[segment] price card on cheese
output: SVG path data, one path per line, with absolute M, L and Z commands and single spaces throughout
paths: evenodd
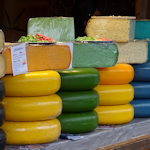
M 12 62 L 13 76 L 17 76 L 15 75 L 26 73 L 28 70 L 27 62 L 26 51 L 25 44 L 21 44 L 16 46 L 11 47 L 11 56 Z

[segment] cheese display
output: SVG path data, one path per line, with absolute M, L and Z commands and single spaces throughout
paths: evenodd
M 142 64 L 137 64 L 133 65 L 134 71 L 135 73 L 133 82 L 134 81 L 139 81 L 144 82 L 142 81 L 146 82 L 150 82 L 150 61 L 147 62 Z
M 99 97 L 98 93 L 94 90 L 90 90 L 86 91 L 64 91 L 62 92 L 60 91 L 56 93 L 61 97 L 63 106 L 63 113 L 67 113 L 84 112 L 91 111 L 98 106 L 99 102 Z
M 0 81 L 0 101 L 2 101 L 4 99 L 5 95 L 5 86 L 3 81 L 1 79 Z
M 90 20 L 88 22 L 85 30 L 87 35 L 87 36 L 92 37 L 100 38 L 101 37 L 105 38 L 110 39 L 117 42 L 128 42 L 134 40 L 135 34 L 135 17 L 117 16 L 92 16 Z
M 93 41 L 94 42 L 82 43 L 74 43 L 73 50 L 73 58 L 72 65 L 74 68 L 78 68 L 83 67 L 81 68 L 88 67 L 108 67 L 113 66 L 117 63 L 118 57 L 118 50 L 117 45 L 110 41 L 104 41 L 96 43 Z
M 2 51 L 4 46 L 5 38 L 3 31 L 0 29 L 0 53 Z
M 130 103 L 134 108 L 134 117 L 137 118 L 141 118 L 144 117 L 142 118 L 150 117 L 150 99 L 135 99 Z
M 61 77 L 61 86 L 60 90 L 66 91 L 70 91 L 74 90 L 78 91 L 83 90 L 90 90 L 97 86 L 99 84 L 100 80 L 100 75 L 97 69 L 93 68 L 74 68 L 72 69 L 67 69 L 61 70 L 57 70 Z
M 131 82 L 132 87 L 133 85 L 134 91 L 134 98 L 137 99 L 150 99 L 150 82 Z
M 60 88 L 61 84 L 61 79 L 59 73 L 55 71 L 51 70 L 47 71 L 42 71 L 32 72 L 24 74 L 16 75 L 18 76 L 7 75 L 1 79 L 4 82 L 5 86 L 5 92 L 6 90 L 5 96 L 41 96 L 53 94 L 57 92 Z
M 5 75 L 6 71 L 6 61 L 5 57 L 1 54 L 0 55 L 0 78 L 1 78 Z
M 116 43 L 118 47 L 119 55 L 118 54 L 118 59 L 117 63 L 122 63 L 137 64 L 145 63 L 147 61 L 148 53 L 148 46 L 146 42 L 142 41 L 133 41 L 135 42 L 121 43 Z
M 5 112 L 6 121 L 37 121 L 53 119 L 60 115 L 62 110 L 62 102 L 61 98 L 57 95 L 55 94 L 54 94 L 47 96 L 29 97 L 5 97 L 3 101 L 0 103 L 4 106 Z
M 33 144 L 39 144 L 51 142 L 57 139 L 60 135 L 61 131 L 61 127 L 60 123 L 57 119 L 53 119 L 53 120 L 44 121 L 32 122 L 7 122 L 7 120 L 1 128 L 5 131 L 7 139 L 6 138 L 6 142 L 7 144 L 16 145 Z
M 5 111 L 3 105 L 0 104 L 0 127 L 4 124 L 5 118 Z
M 128 64 L 116 64 L 116 65 L 112 67 L 102 68 L 97 68 L 98 72 L 99 70 L 100 76 L 100 85 L 115 85 L 126 84 L 132 81 L 134 77 L 134 70 L 132 66 Z
M 133 89 L 132 85 L 128 84 L 123 84 L 125 85 L 99 85 L 95 88 L 93 89 L 96 90 L 99 94 L 99 105 L 103 106 L 108 105 L 117 105 L 126 104 L 132 101 L 134 97 L 134 87 Z
M 58 115 L 58 120 L 60 121 L 62 129 L 61 128 L 62 133 L 70 133 L 77 134 L 82 133 L 89 132 L 95 129 L 98 125 L 98 116 L 96 112 L 94 111 L 89 111 L 91 112 L 75 113 L 64 113 L 59 116 Z
M 69 46 L 65 45 L 54 45 L 56 44 L 48 45 L 30 44 L 26 44 L 26 50 L 27 60 L 28 70 L 29 72 L 33 71 L 50 70 L 61 69 L 65 69 L 69 67 L 70 66 L 71 58 L 71 54 Z M 2 53 L 6 59 L 7 68 L 6 70 L 6 74 L 12 74 L 12 70 L 11 55 L 11 50 L 10 52 L 11 47 L 10 46 L 6 46 L 2 52 Z
M 99 120 L 99 124 L 106 124 L 104 125 L 110 124 L 108 125 L 122 124 L 126 123 L 132 120 L 134 116 L 134 110 L 131 104 L 125 104 L 125 105 L 109 106 L 98 106 L 95 110 L 98 114 Z
M 4 131 L 0 128 L 0 150 L 4 150 L 6 145 L 6 135 Z
M 30 18 L 28 21 L 27 29 L 27 33 L 30 34 L 35 35 L 36 33 L 43 34 L 48 37 L 50 37 L 56 41 L 63 42 L 73 42 L 75 38 L 74 27 L 74 18 L 70 17 L 41 17 L 37 18 Z

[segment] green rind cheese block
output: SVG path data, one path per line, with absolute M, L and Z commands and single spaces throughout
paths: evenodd
M 1 79 L 0 81 L 0 101 L 2 101 L 4 99 L 5 95 L 5 88 L 4 83 Z
M 74 42 L 75 37 L 74 28 L 74 18 L 70 17 L 42 17 L 38 18 L 30 18 L 28 21 L 27 30 L 27 34 L 34 35 L 37 33 L 42 34 L 43 34 L 47 37 L 49 37 L 53 39 L 58 42 L 58 41 L 63 42 Z
M 98 125 L 98 116 L 96 112 L 94 111 L 89 111 L 91 112 L 77 113 L 64 113 L 59 116 L 58 119 L 60 121 L 62 129 L 62 133 L 68 133 L 77 134 L 89 132 L 95 129 Z
M 90 90 L 97 86 L 99 84 L 100 80 L 100 75 L 97 69 L 93 68 L 74 68 L 72 69 L 67 69 L 61 70 L 57 70 L 61 77 L 61 86 L 60 90 L 65 91 L 73 91 L 77 90 L 75 91 L 86 90 Z
M 83 112 L 91 111 L 98 106 L 99 102 L 99 94 L 94 90 L 90 90 L 86 91 L 62 91 L 62 92 L 60 91 L 55 94 L 57 94 L 61 97 L 63 106 L 63 108 L 62 112 L 64 113 L 68 113 Z
M 118 50 L 117 45 L 112 42 L 101 42 L 96 43 L 96 42 L 94 43 L 74 43 L 73 50 L 73 60 L 72 65 L 74 68 L 85 67 L 99 67 L 97 68 L 108 67 L 115 66 L 116 62 L 117 64 L 118 56 Z

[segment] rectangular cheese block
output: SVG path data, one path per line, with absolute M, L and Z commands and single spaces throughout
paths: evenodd
M 133 41 L 135 36 L 135 17 L 127 17 L 117 16 L 93 16 L 88 22 L 88 23 L 85 30 L 87 35 L 87 36 L 92 37 L 100 38 L 102 37 L 108 39 L 110 39 L 116 42 L 124 42 Z
M 136 20 L 135 31 L 135 39 L 150 39 L 150 19 L 145 20 L 141 19 L 142 20 Z
M 70 47 L 66 45 L 31 45 L 26 44 L 26 50 L 27 60 L 28 70 L 29 72 L 33 71 L 50 70 L 61 69 L 65 69 L 69 67 L 71 60 L 71 56 Z M 6 74 L 12 74 L 12 70 L 11 55 L 11 50 L 10 52 L 11 46 L 6 46 L 2 52 L 6 59 L 7 68 L 6 70 Z
M 1 54 L 0 55 L 0 78 L 1 78 L 5 75 L 6 71 L 6 61 L 5 57 Z
M 0 29 L 0 53 L 2 51 L 4 46 L 5 38 L 3 31 Z
M 116 63 L 121 63 L 136 64 L 141 64 L 146 62 L 147 61 L 148 53 L 148 44 L 146 42 L 142 41 L 133 41 L 135 42 L 121 43 L 116 43 L 118 47 L 119 54 L 118 58 L 118 62 Z
M 73 42 L 75 38 L 74 27 L 74 18 L 70 17 L 43 17 L 39 18 L 30 18 L 28 22 L 27 29 L 27 33 L 30 34 L 35 35 L 36 33 L 43 34 L 47 37 L 49 37 L 53 39 L 58 42 L 58 41 L 63 42 Z
M 118 57 L 118 49 L 116 45 L 112 42 L 99 42 L 97 43 L 75 43 L 73 49 L 73 61 L 72 63 L 73 67 L 79 68 L 80 67 L 108 67 L 113 66 L 117 63 Z

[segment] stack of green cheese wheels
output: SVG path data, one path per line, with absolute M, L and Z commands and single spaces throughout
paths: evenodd
M 99 94 L 94 90 L 92 89 L 95 88 L 99 83 L 100 79 L 100 75 L 98 71 L 94 68 L 72 68 L 74 69 L 70 69 L 60 70 L 58 72 L 61 77 L 61 86 L 60 91 L 56 93 L 61 97 L 63 106 L 62 115 L 58 116 L 58 120 L 60 121 L 62 129 L 62 133 L 71 133 L 76 134 L 89 132 L 93 130 L 97 127 L 98 123 L 98 116 L 94 109 L 98 106 L 99 102 Z

